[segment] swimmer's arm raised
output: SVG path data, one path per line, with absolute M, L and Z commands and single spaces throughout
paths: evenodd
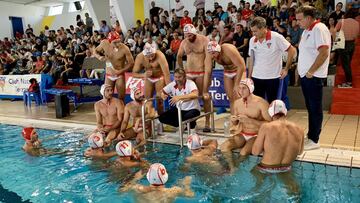
M 183 40 L 180 45 L 177 56 L 177 60 L 178 68 L 184 68 L 183 65 L 183 60 L 182 60 L 184 53 L 184 46 L 185 42 L 184 41 L 186 40 Z
M 266 124 L 262 125 L 258 132 L 258 134 L 257 138 L 256 138 L 252 148 L 252 154 L 256 156 L 260 155 L 263 152 L 264 148 L 264 144 L 265 134 L 268 129 Z
M 164 54 L 161 53 L 160 55 L 160 59 L 159 63 L 161 67 L 161 69 L 163 73 L 165 81 L 165 85 L 169 84 L 171 82 L 170 79 L 170 75 L 169 66 L 165 57 Z
M 97 46 L 94 51 L 93 55 L 98 59 L 101 61 L 103 61 L 105 57 L 100 55 L 99 53 L 100 53 L 104 51 L 103 47 L 103 43 L 99 43 L 101 44 Z
M 132 76 L 136 78 L 145 78 L 145 74 L 140 73 L 141 69 L 142 71 L 143 66 L 142 62 L 144 59 L 144 57 L 142 53 L 141 53 L 137 55 L 135 61 L 132 73 Z

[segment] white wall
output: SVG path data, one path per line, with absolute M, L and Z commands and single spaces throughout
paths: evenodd
M 0 37 L 1 39 L 5 37 L 12 37 L 12 27 L 10 19 L 9 21 L 9 16 L 20 17 L 24 18 L 23 19 L 23 20 L 24 32 L 28 24 L 31 24 L 34 30 L 35 34 L 39 34 L 41 22 L 45 14 L 45 8 L 43 7 L 27 5 L 16 4 L 5 2 L 0 1 Z
M 69 13 L 64 13 L 64 10 L 63 13 L 60 15 L 56 15 L 53 24 L 49 27 L 51 31 L 52 29 L 56 30 L 59 29 L 61 27 L 67 28 L 71 25 L 75 25 L 73 26 L 76 27 L 76 17 L 79 13 L 81 15 L 82 19 L 84 22 L 85 24 L 85 13 L 89 12 L 87 11 L 89 10 L 84 9 L 83 10 Z

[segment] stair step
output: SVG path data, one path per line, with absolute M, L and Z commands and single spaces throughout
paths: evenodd
M 338 102 L 353 102 L 357 104 L 360 104 L 360 88 L 333 88 L 332 96 L 333 98 L 333 103 Z
M 356 102 L 333 102 L 330 109 L 330 113 L 333 114 L 354 115 L 360 115 L 360 103 Z

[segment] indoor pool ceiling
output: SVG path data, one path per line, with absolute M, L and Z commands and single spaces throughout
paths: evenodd
M 69 2 L 73 2 L 76 0 L 0 0 L 0 1 L 13 3 L 27 5 L 40 6 L 45 7 L 61 5 L 62 3 Z

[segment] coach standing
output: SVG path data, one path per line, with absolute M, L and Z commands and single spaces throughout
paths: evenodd
M 250 26 L 254 36 L 250 39 L 249 48 L 250 63 L 249 66 L 248 77 L 251 77 L 254 83 L 255 89 L 254 94 L 263 98 L 266 98 L 269 103 L 277 99 L 280 79 L 283 79 L 287 74 L 292 62 L 293 58 L 296 54 L 296 50 L 281 34 L 268 30 L 266 26 L 266 20 L 261 17 L 255 17 Z M 287 51 L 288 53 L 288 57 L 286 67 L 282 70 L 282 54 Z
M 301 78 L 301 85 L 308 113 L 308 139 L 305 143 L 304 149 L 307 150 L 315 149 L 320 147 L 318 143 L 322 125 L 323 117 L 322 105 L 323 85 L 323 79 L 327 77 L 331 43 L 331 36 L 329 30 L 325 25 L 315 18 L 316 12 L 316 8 L 309 6 L 304 6 L 296 9 L 296 18 L 301 28 L 304 28 L 299 46 L 298 72 Z

